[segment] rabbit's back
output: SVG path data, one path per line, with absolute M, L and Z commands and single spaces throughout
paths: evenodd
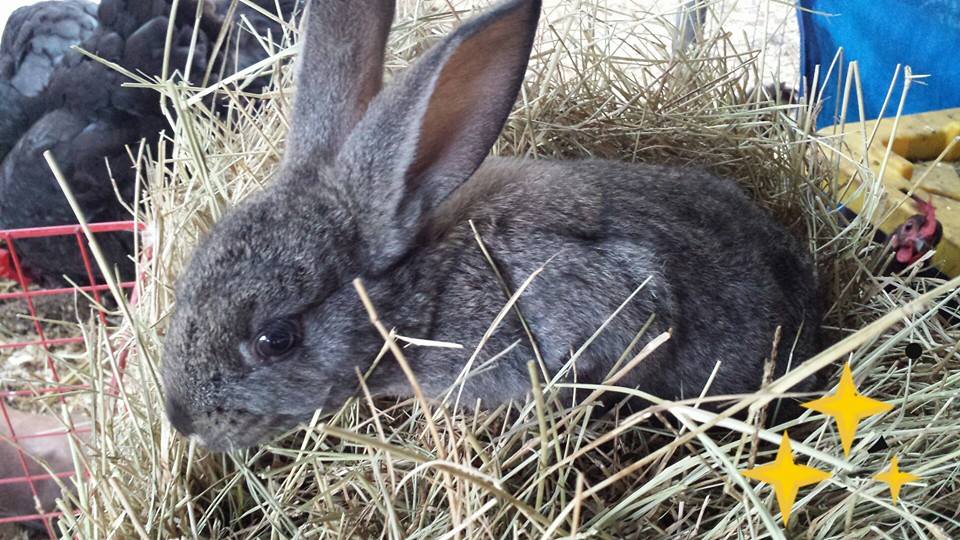
M 815 351 L 818 319 L 814 273 L 801 245 L 746 196 L 734 182 L 698 170 L 602 161 L 556 162 L 489 158 L 477 173 L 432 214 L 421 238 L 427 252 L 435 254 L 418 259 L 443 270 L 444 277 L 430 280 L 455 293 L 447 300 L 441 295 L 435 329 L 441 338 L 461 339 L 474 336 L 505 303 L 484 268 L 489 265 L 478 248 L 469 222 L 473 223 L 509 288 L 514 290 L 543 264 L 543 270 L 528 286 L 518 305 L 549 368 L 558 369 L 619 309 L 577 363 L 577 380 L 600 383 L 643 326 L 649 325 L 640 345 L 669 328 L 673 338 L 622 382 L 670 398 L 698 396 L 718 361 L 722 366 L 711 387 L 712 394 L 754 391 L 759 386 L 764 358 L 770 357 L 776 326 L 783 326 L 776 372 L 807 359 Z M 523 342 L 501 360 L 501 368 L 524 380 L 525 363 L 533 353 L 521 325 L 508 319 L 490 341 L 491 354 L 516 342 Z M 480 385 L 490 389 L 505 378 L 501 372 Z M 481 316 L 464 323 L 464 304 Z M 628 298 L 642 285 L 642 289 L 627 303 Z

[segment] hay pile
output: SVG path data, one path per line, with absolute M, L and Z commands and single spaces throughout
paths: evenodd
M 158 82 L 174 123 L 171 147 L 155 147 L 145 174 L 152 183 L 143 194 L 152 258 L 142 267 L 145 281 L 139 302 L 128 311 L 109 349 L 101 331 L 91 331 L 92 361 L 90 415 L 98 420 L 98 435 L 83 459 L 92 476 L 65 508 L 81 512 L 60 522 L 65 534 L 82 538 L 268 537 L 273 538 L 553 538 L 573 535 L 602 538 L 946 538 L 960 534 L 960 472 L 958 318 L 950 318 L 938 292 L 933 310 L 914 301 L 943 282 L 914 275 L 882 276 L 883 247 L 869 242 L 873 231 L 866 220 L 846 221 L 817 187 L 833 174 L 810 134 L 810 109 L 770 102 L 757 92 L 762 59 L 757 51 L 736 49 L 717 25 L 709 25 L 703 43 L 681 60 L 670 60 L 669 19 L 656 18 L 600 0 L 561 3 L 546 14 L 521 99 L 496 149 L 498 153 L 545 157 L 601 157 L 654 162 L 696 163 L 737 179 L 796 233 L 816 256 L 830 302 L 826 324 L 840 343 L 764 393 L 731 402 L 740 410 L 770 397 L 817 368 L 836 374 L 842 362 L 850 359 L 861 392 L 896 405 L 894 412 L 864 421 L 850 457 L 844 459 L 834 425 L 811 411 L 788 425 L 766 429 L 696 411 L 693 403 L 666 404 L 634 414 L 600 416 L 590 403 L 565 411 L 548 381 L 536 381 L 534 400 L 522 407 L 488 413 L 456 413 L 419 402 L 373 402 L 361 394 L 331 418 L 317 418 L 310 428 L 252 452 L 212 456 L 178 438 L 163 419 L 158 372 L 162 334 L 172 307 L 172 285 L 199 235 L 226 210 L 269 181 L 282 151 L 289 113 L 293 28 L 272 58 L 253 70 L 273 74 L 274 88 L 261 97 L 244 94 L 239 76 L 210 90 Z M 832 472 L 830 481 L 801 490 L 787 530 L 783 528 L 772 490 L 735 474 L 755 463 L 771 461 L 784 428 L 790 426 L 796 460 Z M 446 33 L 458 19 L 445 2 L 403 2 L 390 46 L 389 69 L 403 68 L 431 39 Z M 870 479 L 898 454 L 902 468 L 924 477 L 920 484 L 904 487 L 900 504 L 892 505 L 885 486 Z M 101 384 L 116 368 L 119 349 L 131 350 L 130 365 L 114 398 Z M 227 119 L 211 116 L 205 98 L 214 95 L 231 108 Z M 914 362 L 903 353 L 907 343 L 921 343 L 925 354 Z M 705 431 L 706 420 L 722 426 Z

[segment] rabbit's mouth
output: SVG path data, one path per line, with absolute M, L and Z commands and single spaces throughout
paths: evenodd
M 170 390 L 165 401 L 166 416 L 170 423 L 180 434 L 194 443 L 212 451 L 223 452 L 248 448 L 259 444 L 293 429 L 302 424 L 309 424 L 319 405 L 304 402 L 300 407 L 286 407 L 283 414 L 267 413 L 268 407 L 262 405 L 254 398 L 240 404 L 214 396 L 210 401 L 219 402 L 215 406 L 198 409 L 180 398 L 177 392 Z M 251 391 L 241 393 L 249 398 L 255 394 Z
M 289 415 L 259 415 L 247 411 L 218 409 L 191 419 L 187 422 L 173 415 L 168 407 L 168 414 L 173 424 L 180 433 L 195 443 L 215 452 L 225 452 L 252 447 L 295 427 L 301 422 L 302 418 Z
M 251 416 L 242 422 L 226 421 L 218 426 L 214 426 L 209 430 L 205 430 L 192 434 L 191 438 L 196 440 L 200 444 L 211 451 L 222 452 L 245 449 L 262 443 L 297 426 L 300 419 L 292 416 L 280 415 L 278 416 Z

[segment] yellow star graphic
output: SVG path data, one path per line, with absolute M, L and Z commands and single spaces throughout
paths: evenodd
M 887 412 L 892 409 L 892 405 L 866 397 L 858 393 L 854 383 L 849 362 L 844 367 L 838 387 L 834 394 L 803 404 L 802 406 L 835 418 L 845 456 L 849 455 L 859 422 L 866 417 Z
M 772 485 L 774 489 L 785 526 L 788 522 L 792 508 L 800 487 L 821 482 L 832 476 L 828 473 L 808 466 L 794 464 L 791 443 L 786 430 L 782 437 L 776 458 L 773 463 L 753 468 L 742 472 L 744 476 Z
M 919 476 L 906 472 L 900 471 L 898 465 L 898 459 L 895 455 L 891 461 L 889 469 L 874 476 L 874 479 L 888 484 L 891 492 L 892 500 L 895 505 L 898 502 L 900 490 L 903 484 L 919 481 Z

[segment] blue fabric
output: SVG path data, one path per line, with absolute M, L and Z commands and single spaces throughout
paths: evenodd
M 914 81 L 908 92 L 904 112 L 908 114 L 960 106 L 960 0 L 799 0 L 798 14 L 801 37 L 801 70 L 809 85 L 813 78 L 815 66 L 821 64 L 819 88 L 824 86 L 823 79 L 839 48 L 843 48 L 843 64 L 834 67 L 823 93 L 823 108 L 818 119 L 818 128 L 837 123 L 842 99 L 848 61 L 858 61 L 866 120 L 895 115 L 903 87 L 902 69 L 886 110 L 882 110 L 885 97 L 898 64 L 910 66 L 914 75 L 924 74 L 930 77 Z M 854 92 L 848 103 L 847 122 L 860 120 Z

